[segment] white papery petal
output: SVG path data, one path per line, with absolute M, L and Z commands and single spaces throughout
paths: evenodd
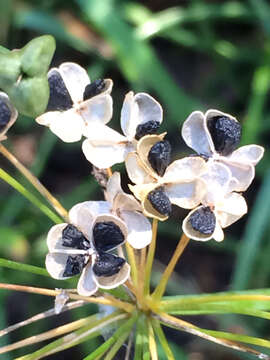
M 84 134 L 84 136 L 88 138 L 87 139 L 91 141 L 91 142 L 94 146 L 99 145 L 117 145 L 120 143 L 127 143 L 127 138 L 122 135 L 108 126 L 107 126 L 103 124 L 89 124 L 89 125 L 85 127 Z
M 87 160 L 97 167 L 101 169 L 110 167 L 118 163 L 124 162 L 126 157 L 129 152 L 129 148 L 125 142 L 121 144 L 117 143 L 108 145 L 94 145 L 90 140 L 86 139 L 82 145 L 82 150 Z
M 130 92 L 126 95 L 121 112 L 121 127 L 124 133 L 129 139 L 133 139 L 136 134 L 136 129 L 139 124 L 145 123 L 151 120 L 162 122 L 163 111 L 161 105 L 152 97 L 146 93 L 139 93 L 134 96 L 134 92 Z
M 231 183 L 232 176 L 230 171 L 228 167 L 223 164 L 210 160 L 207 164 L 207 172 L 201 175 L 201 179 L 205 182 L 206 189 L 207 189 L 204 201 L 205 205 L 214 205 L 218 201 L 223 198 L 226 193 L 227 193 Z
M 171 202 L 172 203 L 180 207 L 187 209 L 191 209 L 199 205 L 204 194 L 205 189 L 204 184 L 199 180 L 194 180 L 196 181 L 178 183 L 170 184 L 165 185 L 165 191 Z
M 6 138 L 5 135 L 9 128 L 13 125 L 16 120 L 18 116 L 18 112 L 17 111 L 10 101 L 8 95 L 3 92 L 0 92 L 0 101 L 3 102 L 4 102 L 11 112 L 11 115 L 9 120 L 5 127 L 0 133 L 0 141 L 4 140 Z
M 193 111 L 183 124 L 181 133 L 184 140 L 188 146 L 194 150 L 199 154 L 211 156 L 214 150 L 214 146 L 211 137 L 207 128 L 206 127 L 206 122 L 205 117 L 203 113 L 199 111 Z
M 64 63 L 59 66 L 59 70 L 69 93 L 74 103 L 78 102 L 83 100 L 83 95 L 85 88 L 90 82 L 89 76 L 88 75 L 85 69 L 82 68 L 82 67 L 75 63 L 69 62 L 65 62 L 67 63 Z
M 251 144 L 253 145 L 246 145 L 241 147 L 236 150 L 228 157 L 227 158 L 228 160 L 233 162 L 242 163 L 250 165 L 254 165 L 254 166 L 260 161 L 264 154 L 264 148 L 261 146 Z
M 212 236 L 212 238 L 218 242 L 220 242 L 224 240 L 224 233 L 221 226 L 220 225 L 218 219 L 217 220 L 215 230 Z
M 57 111 L 48 112 L 42 115 L 36 119 L 37 122 L 43 125 L 49 126 L 51 131 L 56 135 L 63 141 L 68 143 L 73 142 L 79 141 L 81 139 L 84 128 L 84 124 L 83 120 L 79 114 L 73 108 L 66 111 L 61 112 Z
M 114 200 L 113 207 L 114 211 L 120 211 L 124 210 L 131 211 L 142 211 L 142 208 L 140 204 L 134 197 L 134 196 L 124 193 L 118 193 L 115 198 Z
M 50 253 L 46 255 L 45 265 L 47 270 L 50 275 L 55 279 L 56 279 L 60 280 L 70 278 L 68 277 L 64 277 L 63 274 L 65 270 L 67 261 L 69 255 L 60 253 Z
M 108 277 L 99 277 L 94 275 L 94 281 L 96 282 L 97 286 L 106 289 L 111 289 L 115 288 L 124 283 L 129 278 L 130 272 L 130 267 L 128 263 L 125 263 L 121 269 L 118 273 Z
M 150 244 L 152 237 L 152 233 L 151 224 L 149 220 L 145 216 L 141 214 L 136 212 L 126 211 L 121 211 L 121 217 L 125 222 L 127 226 L 128 230 L 128 235 L 127 240 L 132 247 L 136 249 L 141 249 L 145 247 Z
M 207 167 L 205 162 L 202 158 L 198 157 L 186 157 L 179 160 L 174 161 L 173 163 L 168 166 L 162 179 L 163 183 L 176 183 L 181 181 L 185 181 L 192 180 L 197 177 L 205 171 Z
M 49 251 L 49 252 L 53 252 L 57 250 L 66 249 L 68 248 L 62 245 L 62 232 L 68 224 L 67 223 L 63 223 L 61 224 L 57 224 L 52 227 L 49 232 L 47 236 L 47 244 Z
M 90 125 L 94 123 L 101 124 L 105 124 L 109 122 L 112 117 L 113 110 L 112 99 L 111 95 L 105 94 L 100 94 L 81 103 L 79 107 L 79 111 L 86 124 Z
M 191 211 L 183 221 L 182 225 L 182 229 L 186 236 L 194 240 L 201 241 L 207 241 L 213 238 L 214 231 L 213 234 L 207 235 L 201 233 L 193 228 L 190 223 L 189 220 L 193 213 L 195 212 L 203 206 L 200 206 Z
M 79 230 L 83 232 L 83 233 L 90 242 L 92 238 L 92 228 L 94 221 L 98 215 L 108 213 L 110 210 L 110 204 L 105 201 L 86 201 L 73 206 L 69 212 L 69 218 L 72 224 L 74 224 Z
M 108 201 L 112 204 L 116 195 L 119 193 L 123 193 L 123 191 L 121 187 L 121 176 L 119 172 L 114 172 L 107 182 L 106 193 L 106 197 Z
M 222 161 L 224 165 L 226 165 L 231 172 L 233 179 L 234 177 L 237 181 L 237 182 L 233 188 L 234 191 L 246 191 L 249 186 L 252 182 L 254 178 L 255 174 L 255 169 L 253 165 L 249 165 L 237 163 L 234 163 L 230 161 L 226 160 L 226 158 L 222 158 Z
M 94 275 L 92 269 L 92 265 L 89 263 L 83 270 L 79 280 L 78 282 L 77 289 L 79 295 L 84 296 L 90 296 L 94 294 L 97 290 L 98 288 L 94 280 Z
M 126 170 L 131 181 L 136 184 L 141 184 L 153 181 L 152 177 L 150 176 L 144 168 L 141 161 L 140 160 L 139 156 L 135 153 L 132 152 L 127 155 L 126 160 L 125 159 Z
M 223 228 L 228 226 L 235 222 L 239 219 L 245 214 L 247 213 L 247 205 L 245 200 L 244 197 L 237 193 L 232 193 L 227 195 L 224 199 L 223 203 L 217 205 L 216 207 L 217 215 L 219 222 Z

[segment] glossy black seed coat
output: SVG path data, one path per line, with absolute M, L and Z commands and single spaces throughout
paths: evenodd
M 50 90 L 50 94 L 49 101 L 47 107 L 47 111 L 62 111 L 70 109 L 73 105 L 73 102 L 70 95 L 60 74 L 58 71 L 55 70 L 50 73 L 50 75 L 48 79 Z
M 170 143 L 166 140 L 162 141 L 160 141 L 154 144 L 151 148 L 148 154 L 148 160 L 152 167 L 157 173 L 158 175 L 163 176 L 167 167 L 169 164 L 171 160 L 171 147 Z
M 240 143 L 241 135 L 241 125 L 236 121 L 225 116 L 215 116 L 217 117 L 210 118 L 207 123 L 207 126 L 212 138 L 216 151 L 222 155 L 226 156 L 232 153 Z
M 0 97 L 0 132 L 4 130 L 9 122 L 11 118 L 11 111 L 10 109 L 5 102 Z
M 96 80 L 90 84 L 88 84 L 85 88 L 83 96 L 83 99 L 84 101 L 93 97 L 99 94 L 103 91 L 105 87 L 105 83 L 104 79 L 98 79 Z
M 85 256 L 83 255 L 76 255 L 74 256 L 68 256 L 65 269 L 63 275 L 65 277 L 75 276 L 76 275 L 81 273 L 85 265 Z
M 190 216 L 189 221 L 193 229 L 205 235 L 209 235 L 213 233 L 215 229 L 216 223 L 216 219 L 215 214 L 211 211 L 210 207 L 202 207 L 197 210 Z
M 99 253 L 96 261 L 93 267 L 93 271 L 96 276 L 101 276 L 108 277 L 118 273 L 125 263 L 125 259 L 106 253 Z
M 124 242 L 125 239 L 123 234 L 120 228 L 114 222 L 110 221 L 106 222 L 100 222 L 96 223 L 93 229 L 93 239 L 94 245 L 97 251 L 100 252 L 104 251 L 108 251 L 114 248 Z
M 158 130 L 160 126 L 160 122 L 153 120 L 151 120 L 145 123 L 137 125 L 135 139 L 138 140 L 144 136 L 146 135 L 155 134 Z
M 64 229 L 62 232 L 62 245 L 68 247 L 70 247 L 75 249 L 79 249 L 86 250 L 90 248 L 90 243 L 84 236 L 82 232 L 77 229 L 74 225 L 68 224 Z
M 152 191 L 148 194 L 147 198 L 155 210 L 156 210 L 161 214 L 167 216 L 171 215 L 172 210 L 172 206 L 170 201 L 168 197 L 164 191 L 163 187 L 159 187 Z

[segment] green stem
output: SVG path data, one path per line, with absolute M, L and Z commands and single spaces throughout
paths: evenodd
M 0 267 L 4 267 L 12 269 L 21 271 L 28 272 L 39 275 L 44 276 L 50 277 L 50 276 L 46 270 L 46 269 L 31 265 L 21 263 L 5 259 L 1 258 L 0 259 Z
M 95 360 L 107 351 L 123 334 L 129 334 L 137 318 L 137 314 L 135 313 L 132 317 L 116 330 L 113 335 L 93 352 L 91 354 L 84 358 L 84 360 Z
M 55 223 L 61 223 L 64 221 L 45 205 L 34 195 L 31 193 L 12 177 L 2 169 L 0 167 L 0 178 L 1 178 L 7 183 L 20 193 L 31 202 L 36 206 L 48 217 Z
M 163 349 L 166 356 L 168 360 L 175 360 L 174 356 L 170 348 L 165 335 L 163 331 L 159 321 L 155 319 L 152 319 L 152 325 L 157 336 Z
M 152 267 L 155 253 L 156 246 L 157 230 L 158 225 L 158 221 L 157 219 L 153 219 L 152 228 L 152 239 L 150 244 L 148 253 L 147 258 L 145 270 L 144 290 L 144 296 L 149 295 L 150 291 L 150 284 Z

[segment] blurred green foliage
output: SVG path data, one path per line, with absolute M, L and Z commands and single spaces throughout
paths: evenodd
M 75 61 L 88 69 L 91 78 L 112 77 L 115 83 L 113 91 L 115 114 L 112 124 L 119 129 L 119 113 L 125 92 L 129 90 L 149 92 L 162 103 L 165 114 L 164 128 L 168 131 L 177 156 L 189 153 L 180 139 L 180 126 L 190 112 L 196 109 L 218 108 L 236 116 L 243 125 L 243 144 L 257 143 L 265 146 L 267 150 L 270 139 L 270 104 L 269 100 L 270 74 L 270 6 L 266 0 L 228 1 L 217 0 L 169 1 L 91 0 L 58 0 L 22 1 L 0 0 L 0 44 L 10 49 L 20 48 L 33 37 L 48 34 L 55 36 L 57 45 L 53 65 L 58 65 L 64 61 Z M 267 152 L 257 169 L 257 177 L 251 189 L 246 195 L 251 213 L 241 224 L 233 226 L 223 244 L 192 244 L 190 253 L 202 251 L 200 258 L 206 270 L 198 279 L 192 269 L 198 265 L 189 253 L 187 266 L 180 269 L 185 272 L 180 284 L 176 280 L 169 289 L 173 293 L 185 292 L 185 288 L 197 292 L 208 290 L 244 289 L 269 287 L 270 275 L 269 258 L 270 254 L 269 229 L 270 180 L 269 175 L 270 156 Z M 21 116 L 10 132 L 6 145 L 16 152 L 17 139 L 24 141 L 29 138 L 35 143 L 32 160 L 27 163 L 31 169 L 60 199 L 67 208 L 80 201 L 101 198 L 102 194 L 90 173 L 90 167 L 80 155 L 80 144 L 62 144 L 49 132 L 41 128 L 31 119 Z M 20 195 L 0 183 L 0 256 L 43 267 L 46 252 L 45 237 L 52 222 Z M 220 329 L 227 330 L 237 325 L 245 329 L 245 333 L 266 335 L 269 328 L 267 321 L 252 321 L 244 317 L 221 317 L 211 318 Z M 52 279 L 30 275 L 26 278 L 16 270 L 0 269 L 1 280 L 14 283 L 41 284 L 49 287 L 62 286 Z M 175 234 L 180 228 L 178 215 L 160 226 L 160 238 L 169 238 L 171 244 L 166 256 L 160 260 L 168 259 L 176 243 Z M 218 270 L 229 258 L 225 276 L 214 275 L 214 286 L 206 286 L 209 258 Z M 180 339 L 170 333 L 169 337 L 176 359 L 187 359 L 183 349 L 186 340 Z M 33 296 L 27 298 L 32 315 L 53 306 L 51 299 L 45 299 L 41 307 Z M 0 306 L 7 309 L 7 314 L 1 313 L 1 328 L 10 315 L 8 292 L 0 291 Z M 1 158 L 1 166 L 9 171 L 31 191 L 31 187 Z M 89 307 L 74 311 L 71 316 L 89 315 Z M 40 332 L 40 326 L 25 330 L 24 336 Z M 85 354 L 95 347 L 93 343 L 81 349 Z M 205 343 L 200 349 L 212 356 Z M 27 161 L 26 157 L 17 150 L 23 161 Z M 30 315 L 30 309 L 28 314 L 19 314 L 23 318 Z M 16 357 L 25 352 L 17 350 Z M 156 266 L 157 275 L 162 267 Z M 215 351 L 213 359 L 219 357 Z M 18 321 L 13 317 L 10 322 Z M 242 358 L 237 354 L 234 359 Z M 159 245 L 161 250 L 167 249 Z M 0 53 L 4 51 L 0 46 Z

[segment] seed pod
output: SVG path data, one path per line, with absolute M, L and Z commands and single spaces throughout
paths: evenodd
M 65 269 L 63 275 L 65 277 L 69 277 L 74 276 L 81 273 L 85 265 L 86 265 L 85 260 L 85 256 L 83 255 L 76 255 L 74 256 L 68 256 Z
M 136 129 L 136 132 L 135 139 L 138 140 L 144 136 L 146 135 L 155 134 L 158 130 L 160 126 L 160 122 L 159 121 L 151 120 L 141 124 L 139 124 Z
M 48 79 L 50 90 L 50 94 L 49 101 L 47 107 L 47 111 L 62 111 L 70 109 L 73 105 L 73 102 L 60 73 L 56 70 L 51 70 L 48 75 Z
M 110 221 L 106 222 L 97 222 L 94 227 L 93 230 L 93 239 L 94 245 L 97 251 L 100 252 L 104 251 L 108 251 L 114 248 L 123 243 L 125 239 L 123 234 L 119 226 L 117 226 L 114 222 Z
M 90 247 L 90 243 L 84 236 L 82 232 L 77 229 L 74 225 L 70 224 L 69 224 L 63 229 L 62 234 L 62 245 L 68 247 L 74 248 L 75 249 L 88 250 Z
M 89 99 L 99 94 L 103 91 L 105 87 L 105 83 L 104 79 L 98 79 L 91 83 L 86 86 L 83 95 L 83 99 L 84 101 Z
M 115 256 L 111 254 L 101 252 L 97 255 L 97 259 L 93 267 L 93 271 L 96 276 L 101 276 L 108 277 L 118 273 L 125 263 L 125 259 Z
M 213 233 L 215 229 L 216 223 L 216 219 L 215 214 L 211 211 L 210 207 L 201 207 L 191 215 L 188 221 L 189 221 L 193 229 L 205 235 L 209 235 Z
M 157 173 L 159 176 L 163 176 L 167 167 L 169 164 L 171 160 L 171 147 L 170 143 L 166 140 L 164 140 L 156 143 L 152 146 L 148 154 L 148 160 L 152 167 Z
M 210 118 L 207 122 L 207 126 L 212 138 L 216 151 L 222 155 L 226 156 L 232 153 L 240 143 L 241 135 L 241 127 L 240 123 L 233 119 L 226 116 L 217 116 Z
M 11 119 L 11 114 L 12 116 L 11 110 L 3 99 L 0 96 L 0 132 L 2 132 L 6 127 Z
M 159 187 L 154 190 L 150 192 L 149 193 L 147 197 L 147 198 L 155 210 L 156 210 L 161 214 L 167 216 L 171 215 L 172 207 L 171 203 L 165 192 L 163 187 Z

